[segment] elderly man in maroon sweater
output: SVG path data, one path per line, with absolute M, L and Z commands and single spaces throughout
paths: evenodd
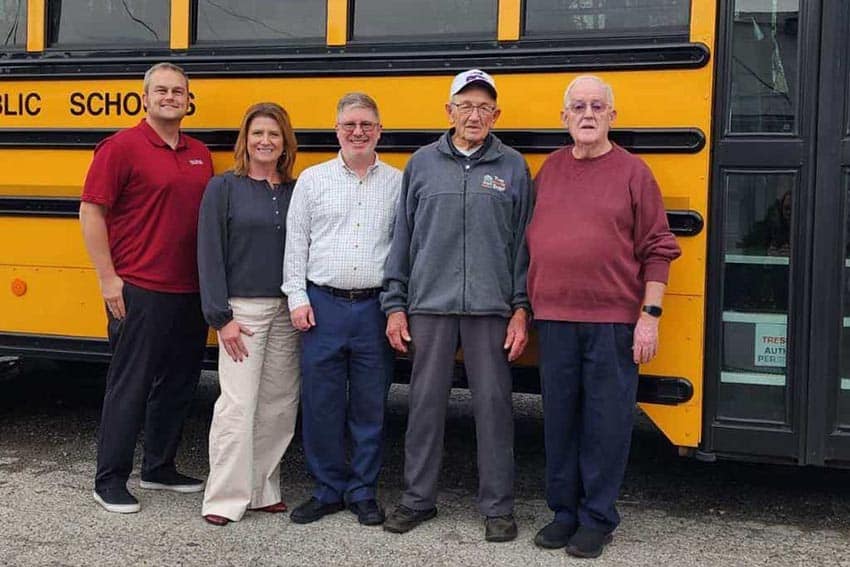
M 566 89 L 561 117 L 575 143 L 550 154 L 535 179 L 536 205 L 527 233 L 530 260 L 528 290 L 538 329 L 545 424 L 547 502 L 556 517 L 536 534 L 535 543 L 544 548 L 566 547 L 569 554 L 581 557 L 598 557 L 620 521 L 614 505 L 623 479 L 629 450 L 638 377 L 638 365 L 649 361 L 656 355 L 662 302 L 671 261 L 681 253 L 669 229 L 659 187 L 644 162 L 608 140 L 608 132 L 616 116 L 611 88 L 596 76 L 581 76 Z

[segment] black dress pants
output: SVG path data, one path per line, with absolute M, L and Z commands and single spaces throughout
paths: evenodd
M 146 290 L 125 282 L 123 291 L 126 313 L 125 319 L 115 320 L 107 310 L 109 342 L 113 353 L 108 374 L 98 438 L 96 490 L 124 486 L 132 470 L 135 446 L 139 431 L 144 427 L 144 448 L 141 475 L 143 479 L 155 479 L 160 473 L 172 471 L 184 420 L 188 413 L 199 378 L 208 329 L 201 311 L 199 293 L 165 293 Z

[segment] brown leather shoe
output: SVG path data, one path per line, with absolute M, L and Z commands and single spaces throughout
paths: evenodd
M 226 526 L 230 521 L 228 518 L 221 516 L 213 514 L 203 515 L 203 518 L 206 522 L 216 526 Z
M 256 508 L 250 508 L 251 511 L 258 511 L 270 513 L 282 513 L 287 511 L 287 505 L 283 501 L 273 504 Z

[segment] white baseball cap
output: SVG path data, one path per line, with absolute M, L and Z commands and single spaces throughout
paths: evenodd
M 489 74 L 479 69 L 472 69 L 460 73 L 455 76 L 450 87 L 450 98 L 472 84 L 477 83 L 481 84 L 487 88 L 495 98 L 497 93 L 495 81 Z

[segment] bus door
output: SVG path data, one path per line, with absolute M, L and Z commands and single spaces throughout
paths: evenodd
M 850 115 L 847 104 L 850 9 L 847 3 L 798 0 L 724 0 L 718 21 L 717 71 L 712 179 L 706 356 L 706 387 L 703 450 L 705 454 L 821 465 L 850 464 L 850 259 L 847 236 L 850 183 Z

